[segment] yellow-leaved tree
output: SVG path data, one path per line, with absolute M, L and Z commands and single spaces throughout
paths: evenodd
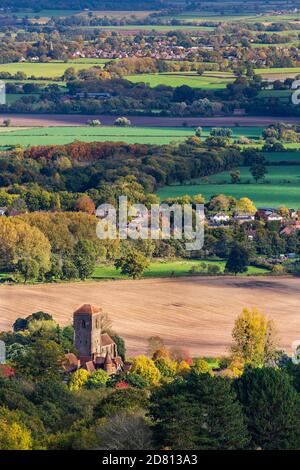
M 244 197 L 237 201 L 236 206 L 236 211 L 242 214 L 249 214 L 254 215 L 257 211 L 257 209 L 252 200 L 246 197 Z
M 69 387 L 71 391 L 77 391 L 81 389 L 86 383 L 90 377 L 92 375 L 85 369 L 79 369 L 72 373 L 69 382 Z
M 16 422 L 9 423 L 4 419 L 0 419 L 0 450 L 32 450 L 32 440 L 30 432 L 28 431 L 26 427 Z
M 254 367 L 261 367 L 273 360 L 276 355 L 278 340 L 274 323 L 273 321 L 267 319 L 266 315 L 260 312 L 255 308 L 252 310 L 245 308 L 236 320 L 232 334 L 233 340 L 233 344 L 231 348 L 231 364 L 228 368 L 234 369 L 235 376 L 242 372 L 243 368 L 248 365 Z
M 50 261 L 51 249 L 49 241 L 41 231 L 37 228 L 33 227 L 16 217 L 1 217 L 0 224 L 0 268 L 15 270 L 15 269 L 27 276 L 34 278 L 48 271 L 50 267 Z
M 159 370 L 155 365 L 154 361 L 150 359 L 143 355 L 139 355 L 134 358 L 131 370 L 131 372 L 134 372 L 139 375 L 150 385 L 157 384 L 161 378 L 161 374 Z

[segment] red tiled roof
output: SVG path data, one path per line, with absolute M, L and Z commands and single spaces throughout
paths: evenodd
M 117 383 L 115 387 L 117 389 L 125 389 L 129 388 L 129 386 L 125 381 L 121 381 Z
M 112 365 L 113 363 L 113 361 L 110 353 L 108 352 L 107 351 L 104 363 L 104 366 L 108 365 Z
M 71 353 L 67 353 L 66 355 L 65 353 L 65 360 L 63 366 L 64 370 L 68 372 L 71 372 L 77 370 L 79 366 L 79 361 L 75 354 Z
M 289 225 L 291 226 L 287 226 L 282 229 L 280 233 L 281 235 L 285 234 L 283 235 L 289 235 L 295 232 L 300 229 L 300 225 Z
M 112 344 L 116 344 L 115 343 L 109 335 L 105 333 L 106 334 L 101 334 L 101 346 L 107 346 Z
M 13 377 L 15 374 L 15 370 L 10 367 L 9 367 L 4 364 L 0 364 L 0 377 L 9 378 L 9 377 Z
M 88 372 L 93 372 L 95 371 L 95 367 L 93 361 L 88 361 L 87 363 L 86 361 L 85 367 Z
M 91 315 L 95 314 L 100 313 L 102 309 L 100 307 L 90 304 L 84 304 L 76 310 L 75 309 L 74 315 L 81 314 Z
M 74 364 L 76 365 L 78 364 L 78 360 L 75 354 L 73 353 L 66 353 L 65 356 L 68 361 L 70 364 Z

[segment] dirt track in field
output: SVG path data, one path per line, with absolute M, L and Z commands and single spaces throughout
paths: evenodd
M 192 127 L 201 126 L 234 126 L 238 123 L 241 126 L 266 126 L 270 124 L 278 122 L 295 123 L 300 123 L 300 118 L 292 117 L 270 117 L 266 116 L 248 117 L 243 116 L 221 117 L 206 118 L 196 117 L 189 118 L 141 116 L 129 116 L 133 126 L 141 127 L 148 126 L 168 127 L 172 126 L 177 127 L 182 127 L 183 122 Z M 0 123 L 5 119 L 11 119 L 12 123 L 11 125 L 15 127 L 37 127 L 60 126 L 80 126 L 85 125 L 89 119 L 100 119 L 103 125 L 113 125 L 117 116 L 99 115 L 61 115 L 55 114 L 51 115 L 47 114 L 2 114 L 0 117 Z
M 85 303 L 91 303 L 101 306 L 109 315 L 113 322 L 113 328 L 126 339 L 129 354 L 145 353 L 147 345 L 147 338 L 153 335 L 159 335 L 170 345 L 177 345 L 187 347 L 191 354 L 217 356 L 227 352 L 231 341 L 231 332 L 234 320 L 244 307 L 258 307 L 276 322 L 282 347 L 289 351 L 292 342 L 300 337 L 300 280 L 295 278 L 249 277 L 241 278 L 217 278 L 189 277 L 174 279 L 158 279 L 135 281 L 111 281 L 31 286 L 0 286 L 0 330 L 9 329 L 16 318 L 40 310 L 51 313 L 61 325 L 71 323 L 73 310 Z

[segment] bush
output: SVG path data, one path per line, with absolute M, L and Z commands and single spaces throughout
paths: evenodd
M 71 391 L 77 391 L 85 386 L 90 377 L 90 373 L 86 370 L 84 369 L 80 369 L 71 374 L 71 376 L 69 382 L 69 387 Z
M 175 377 L 177 369 L 177 363 L 174 361 L 167 357 L 160 357 L 155 360 L 155 365 L 160 372 L 163 378 L 169 379 L 173 379 Z
M 191 367 L 192 371 L 196 372 L 198 374 L 212 373 L 208 363 L 204 359 L 200 358 L 197 358 L 193 360 L 193 363 Z
M 120 117 L 116 119 L 114 123 L 116 126 L 123 127 L 127 127 L 131 126 L 131 121 L 125 117 Z
M 275 275 L 281 275 L 285 273 L 286 273 L 285 267 L 283 265 L 279 264 L 275 265 L 274 265 L 272 269 L 272 274 Z
M 94 389 L 106 387 L 105 386 L 109 378 L 109 374 L 105 371 L 102 369 L 100 369 L 95 372 L 91 374 L 87 381 L 86 380 L 85 387 L 88 389 Z
M 125 378 L 126 383 L 131 386 L 136 388 L 143 389 L 148 386 L 147 380 L 146 380 L 140 375 L 135 372 L 131 372 L 127 374 Z

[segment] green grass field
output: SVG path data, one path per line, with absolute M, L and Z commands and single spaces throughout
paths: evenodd
M 163 17 L 167 19 L 174 19 L 189 22 L 200 22 L 205 21 L 220 22 L 253 22 L 257 23 L 262 22 L 278 22 L 299 20 L 300 18 L 299 13 L 279 15 L 262 14 L 258 15 L 253 13 L 245 14 L 226 14 L 222 15 L 213 13 L 192 12 L 190 13 L 184 13 L 176 15 L 171 15 Z
M 224 89 L 228 83 L 231 83 L 234 79 L 232 74 L 224 72 L 225 73 L 219 73 L 209 72 L 205 72 L 201 77 L 195 72 L 176 72 L 172 73 L 148 74 L 129 75 L 125 78 L 134 83 L 142 82 L 147 83 L 152 87 L 159 85 L 164 85 L 174 87 L 185 85 L 195 88 L 208 89 Z
M 291 184 L 295 185 L 298 184 L 300 190 L 300 165 L 295 165 L 291 166 L 287 165 L 281 166 L 268 166 L 267 168 L 268 172 L 265 177 L 265 179 L 268 183 L 266 184 Z M 231 185 L 230 172 L 223 172 L 209 177 L 208 180 L 211 184 L 230 183 Z M 249 170 L 246 166 L 239 169 L 241 174 L 241 183 L 252 183 L 253 179 Z M 299 194 L 299 201 L 300 199 L 300 192 Z M 260 185 L 263 183 L 259 183 L 259 187 Z
M 80 29 L 94 29 L 114 31 L 143 31 L 147 32 L 152 31 L 162 32 L 166 32 L 178 30 L 183 31 L 205 31 L 207 32 L 214 31 L 215 28 L 211 26 L 183 25 L 158 25 L 148 24 L 142 25 L 138 24 L 128 25 L 113 26 L 109 26 L 87 27 L 83 27 Z
M 127 143 L 156 144 L 158 145 L 167 144 L 173 141 L 182 141 L 195 134 L 195 128 L 187 127 L 135 127 L 123 128 L 112 126 L 103 126 L 94 128 L 88 126 L 76 127 L 56 127 L 24 129 L 12 128 L 1 128 L 0 139 L 0 147 L 19 144 L 23 146 L 36 145 L 43 145 L 64 144 L 79 140 L 86 142 L 99 141 L 123 141 Z M 261 134 L 261 127 L 233 127 L 233 137 L 236 138 L 242 135 L 252 138 L 258 138 Z M 203 137 L 207 136 L 212 128 L 203 128 Z
M 145 272 L 143 277 L 147 278 L 162 277 L 172 277 L 187 276 L 192 274 L 191 269 L 196 268 L 198 274 L 206 274 L 203 272 L 201 273 L 201 261 L 197 260 L 177 260 L 175 261 L 156 261 L 151 263 L 149 268 Z M 112 265 L 101 265 L 96 268 L 92 278 L 95 279 L 125 279 L 128 277 L 123 275 Z M 250 266 L 247 274 L 257 275 L 258 274 L 265 274 L 269 272 L 268 270 L 251 266 Z M 225 261 L 204 261 L 208 265 L 219 265 L 222 274 L 224 271 L 225 265 Z
M 0 64 L 0 72 L 8 72 L 12 74 L 16 74 L 18 72 L 23 72 L 29 77 L 33 76 L 34 77 L 49 79 L 50 78 L 58 78 L 62 76 L 67 68 L 72 67 L 77 71 L 97 66 L 103 67 L 104 63 L 108 61 L 105 59 L 79 59 L 77 60 L 71 60 L 67 62 L 58 61 L 54 61 L 47 63 L 30 63 L 24 62 L 21 63 L 17 62 L 4 64 Z
M 6 104 L 11 105 L 9 104 L 13 104 L 20 99 L 24 97 L 32 97 L 37 98 L 41 95 L 38 93 L 27 94 L 23 93 L 20 93 L 16 94 L 6 94 Z
M 19 130 L 16 128 L 8 130 L 4 128 L 0 135 L 0 146 L 14 145 L 19 144 L 23 146 L 34 145 L 43 145 L 64 144 L 79 140 L 86 142 L 99 141 L 123 141 L 127 143 L 167 144 L 171 141 L 176 141 L 183 140 L 190 136 L 194 135 L 195 131 L 194 128 L 166 127 L 137 127 L 123 128 L 112 126 L 103 126 L 94 128 L 88 126 L 76 127 L 53 127 L 43 128 L 23 129 Z
M 264 98 L 280 98 L 280 100 L 282 100 L 287 101 L 291 99 L 292 90 L 281 90 L 268 89 L 260 91 L 258 97 L 263 99 Z
M 281 79 L 282 80 L 286 78 L 292 78 L 298 75 L 300 75 L 300 67 L 285 67 L 281 68 L 258 68 L 254 70 L 255 73 L 262 76 L 263 78 L 273 80 Z
M 143 278 L 158 278 L 177 277 L 197 275 L 205 275 L 205 271 L 201 267 L 201 263 L 205 262 L 208 265 L 217 265 L 221 268 L 219 274 L 224 273 L 225 265 L 225 261 L 205 260 L 182 260 L 169 260 L 168 261 L 160 260 L 151 262 L 149 267 L 144 273 Z M 128 279 L 128 276 L 121 274 L 113 265 L 103 264 L 96 267 L 91 279 L 96 280 L 124 279 Z M 243 276 L 248 275 L 262 275 L 270 273 L 267 269 L 251 266 L 249 266 L 247 273 L 240 274 Z M 0 283 L 8 282 L 13 279 L 13 275 L 10 273 L 0 272 Z
M 295 39 L 291 39 L 289 42 L 285 43 L 278 43 L 274 44 L 264 43 L 252 43 L 251 46 L 253 48 L 262 48 L 266 47 L 283 48 L 295 46 L 297 46 L 299 42 L 299 40 Z
M 299 166 L 300 164 L 300 152 L 298 151 L 288 151 L 286 152 L 262 152 L 262 153 L 269 162 L 279 163 L 280 162 L 299 162 Z M 292 167 L 291 170 L 289 171 L 292 171 Z
M 247 197 L 253 200 L 257 206 L 271 206 L 278 207 L 282 205 L 292 208 L 298 209 L 300 206 L 300 164 L 293 166 L 272 166 L 268 167 L 268 173 L 266 176 L 266 183 L 255 183 L 247 168 L 240 168 L 241 174 L 241 184 L 231 184 L 229 172 L 224 172 L 209 177 L 207 182 L 203 183 L 196 181 L 192 184 L 168 186 L 160 189 L 157 193 L 162 200 L 171 197 L 180 196 L 186 194 L 192 195 L 197 194 L 202 194 L 207 202 L 213 195 L 220 194 L 230 195 L 236 198 Z

